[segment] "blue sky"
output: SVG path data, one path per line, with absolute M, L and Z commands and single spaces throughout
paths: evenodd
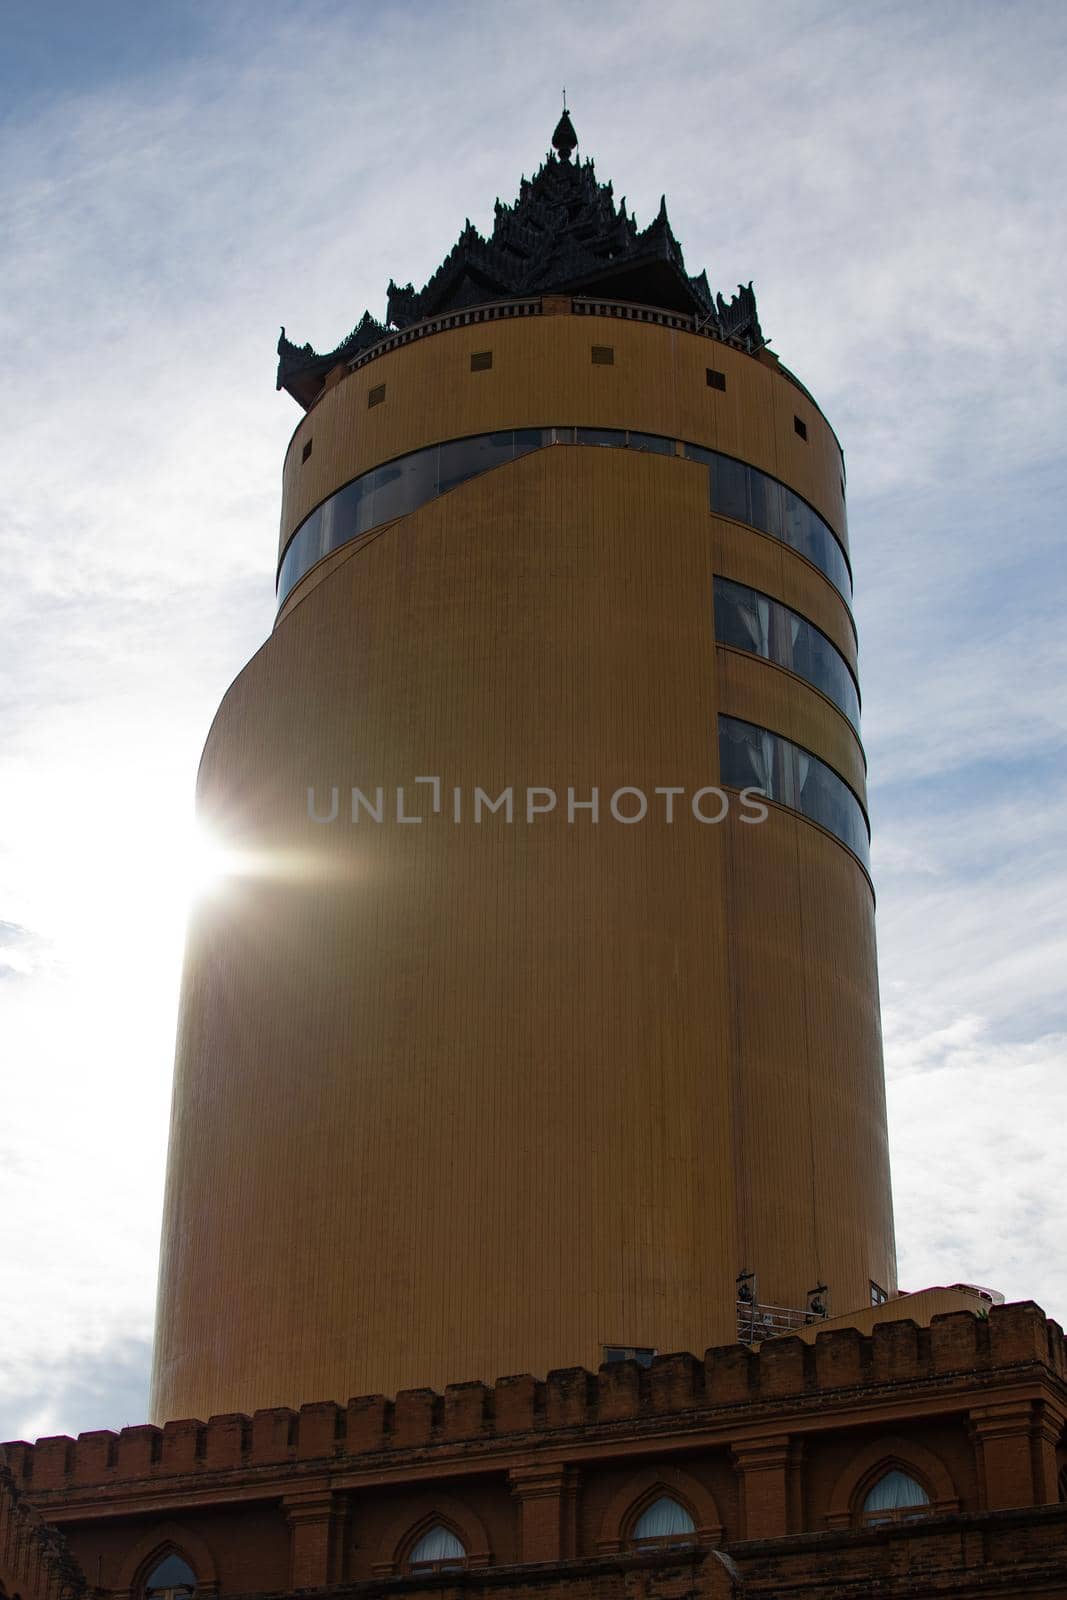
M 0 1361 L 0 1438 L 143 1421 L 195 765 L 220 694 L 271 628 L 281 454 L 300 412 L 273 388 L 277 330 L 330 349 L 367 308 L 382 316 L 387 280 L 425 282 L 469 217 L 482 228 L 543 156 L 565 81 L 582 147 L 645 223 L 664 192 L 689 265 L 727 293 L 752 277 L 772 347 L 813 391 L 845 444 L 856 577 L 902 1286 L 977 1280 L 1067 1315 L 1067 1222 L 1061 1156 L 1067 1108 L 1065 772 L 1064 217 L 1058 195 L 1067 30 L 1059 5 L 786 3 L 731 6 L 670 0 L 626 11 L 604 4 L 263 4 L 7 6 L 0 103 L 5 225 L 0 334 L 10 373 L 2 395 L 4 675 L 0 681 L 0 1020 L 5 1076 L 0 1152 L 6 1347 Z

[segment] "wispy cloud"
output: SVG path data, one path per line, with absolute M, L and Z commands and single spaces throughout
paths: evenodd
M 26 977 L 41 966 L 47 958 L 48 945 L 30 930 L 15 923 L 0 921 L 0 981 L 6 978 Z

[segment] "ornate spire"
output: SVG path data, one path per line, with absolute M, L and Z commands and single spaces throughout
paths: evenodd
M 453 249 L 421 290 L 390 281 L 385 325 L 365 313 L 357 327 L 332 353 L 320 355 L 309 346 L 296 347 L 283 334 L 279 344 L 278 387 L 285 387 L 304 407 L 311 404 L 332 367 L 361 353 L 396 329 L 472 306 L 551 293 L 582 295 L 643 304 L 691 316 L 701 328 L 756 348 L 763 342 L 750 284 L 727 304 L 721 295 L 713 298 L 704 272 L 693 278 L 686 273 L 682 250 L 671 229 L 664 198 L 653 222 L 641 231 L 624 202 L 616 209 L 611 183 L 598 182 L 592 160 L 572 161 L 578 140 L 565 104 L 552 138 L 553 149 L 532 179 L 522 178 L 515 204 L 495 203 L 492 232 L 485 238 L 468 219 Z
M 577 136 L 568 112 L 565 107 L 552 136 L 551 143 L 562 161 L 569 162 L 570 158 L 578 143 Z

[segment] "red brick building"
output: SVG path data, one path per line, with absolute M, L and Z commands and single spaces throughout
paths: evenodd
M 269 1410 L 6 1446 L 13 1481 L 43 1519 L 61 1530 L 92 1591 L 111 1600 L 143 1600 L 152 1573 L 170 1552 L 183 1558 L 204 1598 L 316 1591 L 582 1600 L 681 1600 L 688 1596 L 843 1597 L 856 1595 L 1067 1596 L 1067 1362 L 1062 1331 L 1031 1303 L 935 1316 L 927 1329 L 905 1319 L 875 1323 L 869 1336 L 848 1327 L 705 1353 L 605 1364 L 596 1375 L 580 1369 L 427 1390 Z M 870 1508 L 889 1472 L 919 1489 L 917 1503 Z M 642 1516 L 665 1500 L 677 1506 L 672 1531 L 656 1534 Z

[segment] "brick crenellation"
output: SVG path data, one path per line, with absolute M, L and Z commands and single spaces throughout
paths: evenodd
M 598 1428 L 738 1406 L 764 1407 L 821 1395 L 927 1381 L 964 1373 L 972 1377 L 1038 1362 L 1067 1379 L 1063 1331 L 1031 1301 L 991 1307 L 986 1318 L 962 1310 L 934 1317 L 927 1329 L 905 1319 L 877 1324 L 869 1336 L 851 1328 L 828 1329 L 810 1342 L 785 1336 L 754 1350 L 738 1345 L 709 1349 L 702 1360 L 688 1353 L 661 1355 L 646 1369 L 631 1361 L 603 1365 L 596 1375 L 581 1368 L 556 1369 L 541 1380 L 527 1373 L 500 1377 L 491 1388 L 477 1381 L 448 1385 L 442 1395 L 426 1388 L 352 1398 L 345 1406 L 329 1401 L 236 1414 L 106 1430 L 6 1444 L 6 1457 L 15 1478 L 35 1490 L 140 1480 L 153 1476 L 264 1467 L 498 1439 L 539 1431 Z

